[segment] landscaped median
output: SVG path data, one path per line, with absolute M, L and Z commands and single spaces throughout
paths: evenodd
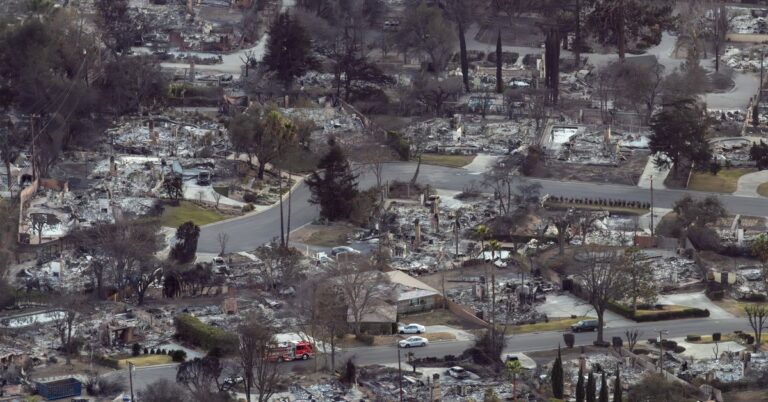
M 691 318 L 698 318 L 709 317 L 710 313 L 708 309 L 701 309 L 683 306 L 673 305 L 658 305 L 651 308 L 638 309 L 636 312 L 629 307 L 616 303 L 613 302 L 609 303 L 609 310 L 610 310 L 626 318 L 639 322 L 644 322 Z

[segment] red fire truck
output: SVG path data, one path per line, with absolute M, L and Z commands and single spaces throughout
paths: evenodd
M 311 343 L 304 341 L 295 341 L 291 342 L 281 343 L 272 349 L 270 350 L 269 361 L 275 362 L 276 361 L 281 361 L 306 360 L 315 356 L 315 352 Z

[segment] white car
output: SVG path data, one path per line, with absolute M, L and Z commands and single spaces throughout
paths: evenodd
M 402 348 L 416 347 L 423 346 L 428 346 L 428 341 L 425 337 L 413 336 L 406 339 L 399 341 L 399 346 Z
M 422 325 L 412 323 L 398 328 L 398 332 L 401 334 L 420 334 L 426 332 L 426 328 Z
M 462 379 L 467 378 L 471 375 L 466 370 L 459 366 L 455 366 L 450 368 L 449 368 L 447 372 L 450 376 L 458 379 Z
M 338 246 L 331 249 L 331 255 L 335 257 L 341 254 L 348 253 L 356 254 L 360 254 L 360 251 L 348 246 Z

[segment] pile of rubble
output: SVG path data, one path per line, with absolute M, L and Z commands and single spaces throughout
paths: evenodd
M 682 367 L 678 367 L 680 375 L 685 378 L 699 378 L 708 382 L 715 380 L 724 383 L 731 383 L 739 381 L 751 373 L 755 372 L 765 372 L 768 368 L 768 354 L 763 352 L 757 353 L 744 351 L 740 352 L 723 352 L 718 359 L 702 359 L 686 365 L 686 370 L 682 370 Z
M 659 257 L 651 260 L 650 264 L 654 277 L 657 282 L 666 286 L 677 287 L 692 283 L 699 282 L 704 278 L 698 266 L 693 260 L 677 257 Z
M 726 65 L 735 70 L 741 72 L 760 72 L 761 58 L 765 56 L 759 48 L 754 48 L 744 49 L 733 47 L 728 47 L 720 58 Z M 767 62 L 764 58 L 763 63 Z

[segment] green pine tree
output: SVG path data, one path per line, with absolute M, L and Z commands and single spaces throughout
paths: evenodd
M 334 139 L 329 140 L 330 150 L 319 162 L 318 167 L 322 173 L 314 172 L 306 181 L 311 191 L 310 203 L 320 205 L 320 216 L 332 221 L 348 218 L 352 212 L 355 199 L 357 195 L 357 177 L 352 173 L 346 155 Z
M 616 374 L 616 379 L 614 385 L 613 402 L 622 402 L 623 397 L 620 379 L 620 372 L 618 368 L 617 367 Z
M 554 362 L 551 372 L 551 383 L 553 396 L 558 399 L 563 399 L 564 393 L 564 383 L 562 361 L 561 356 L 560 347 L 558 347 L 558 353 L 557 357 Z
M 586 402 L 596 402 L 596 383 L 592 371 L 588 375 L 586 387 Z
M 607 383 L 605 372 L 603 371 L 602 375 L 601 384 L 601 388 L 599 394 L 599 402 L 609 402 L 608 384 Z
M 583 370 L 580 366 L 579 371 L 578 378 L 576 386 L 576 402 L 585 402 L 585 387 Z
M 312 46 L 310 38 L 303 26 L 294 18 L 287 13 L 281 13 L 270 26 L 266 52 L 263 61 L 268 70 L 273 71 L 286 88 L 289 88 L 294 79 L 313 69 L 317 68 L 319 64 L 312 53 Z

